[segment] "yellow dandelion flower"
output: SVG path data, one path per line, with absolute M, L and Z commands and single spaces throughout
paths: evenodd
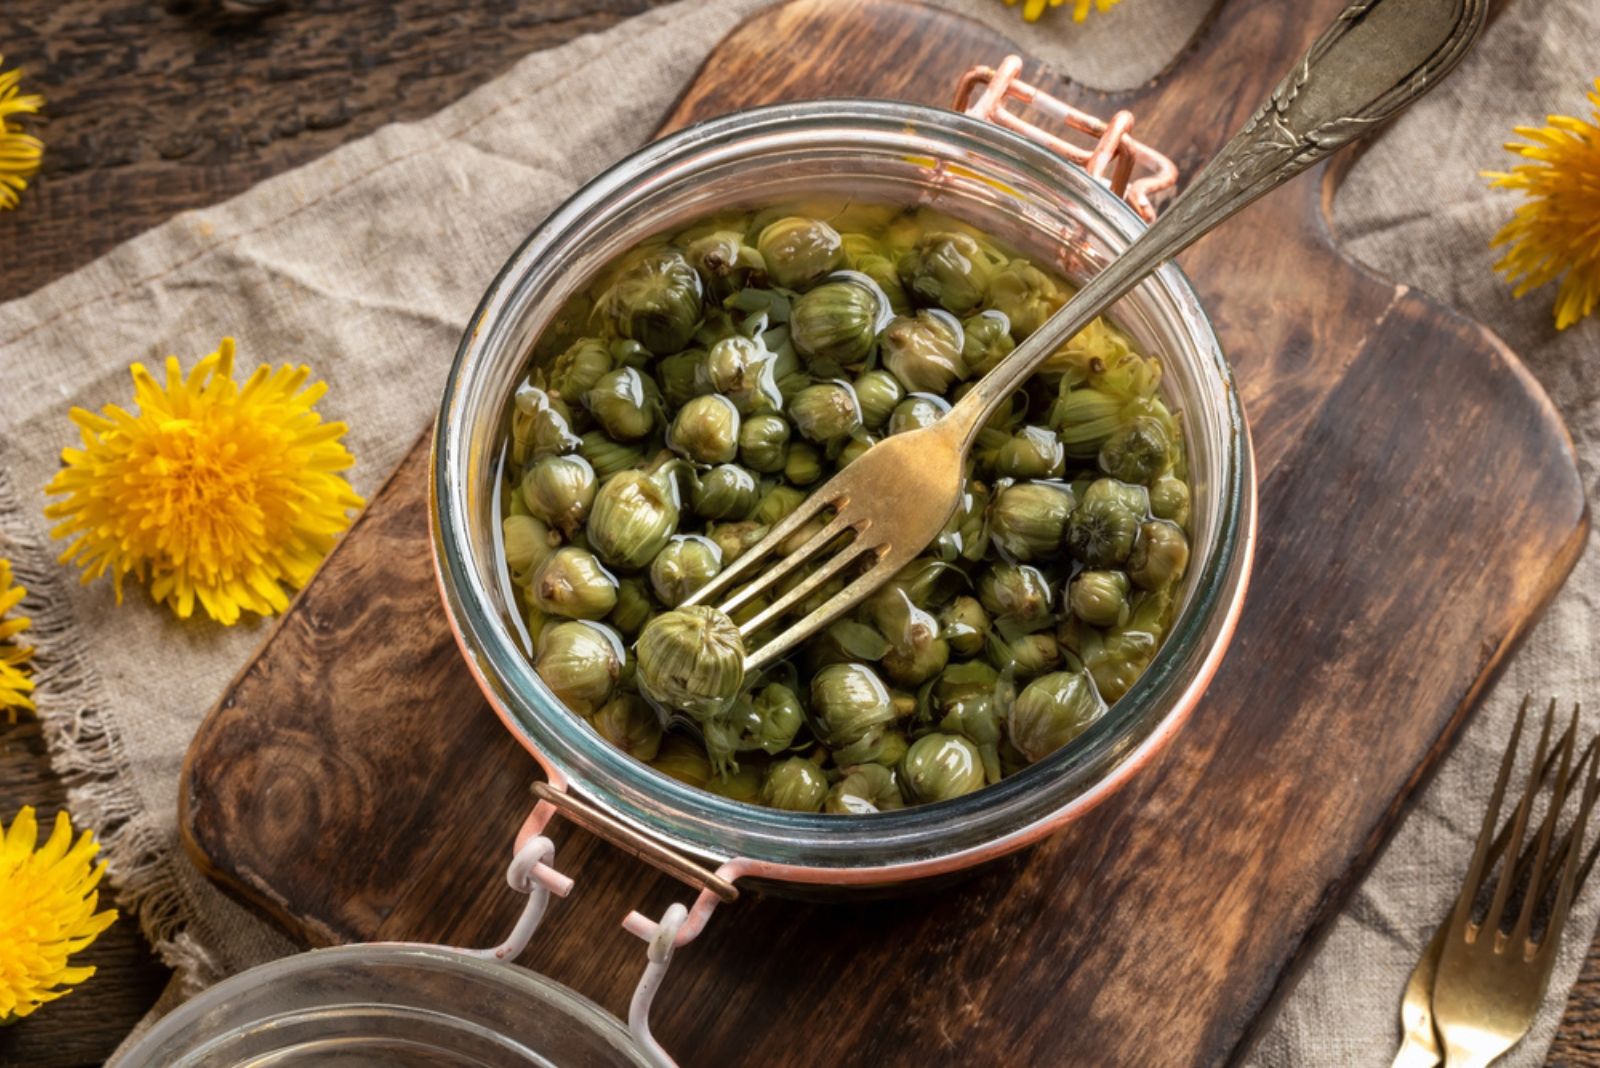
M 1494 267 L 1514 283 L 1516 297 L 1561 278 L 1555 305 L 1556 327 L 1563 330 L 1593 311 L 1600 299 L 1600 80 L 1587 97 L 1594 109 L 1592 121 L 1561 115 L 1549 115 L 1545 127 L 1518 126 L 1514 132 L 1527 142 L 1508 142 L 1504 148 L 1528 160 L 1505 172 L 1483 172 L 1493 187 L 1521 190 L 1528 199 L 1494 237 L 1490 247 L 1509 246 Z
M 364 501 L 338 473 L 353 465 L 353 457 L 339 440 L 348 428 L 341 422 L 324 423 L 313 407 L 328 388 L 321 382 L 309 383 L 309 367 L 258 368 L 241 387 L 233 380 L 235 342 L 225 337 L 217 351 L 204 358 L 185 376 L 176 357 L 168 357 L 164 386 L 140 364 L 132 365 L 136 411 L 109 404 L 98 415 L 76 407 L 70 415 L 82 433 L 83 447 L 62 450 L 63 466 L 45 492 L 67 497 L 46 507 L 46 516 L 61 520 L 51 535 L 72 540 L 59 559 L 82 567 L 85 585 L 110 571 L 120 604 L 123 579 L 130 574 L 148 583 L 152 596 L 183 618 L 191 616 L 196 600 L 211 618 L 231 626 L 245 610 L 265 615 L 282 611 L 289 602 L 284 587 L 301 588 Z
M 1110 10 L 1120 0 L 1070 0 L 1073 10 L 1073 18 L 1075 22 L 1083 22 L 1087 17 L 1091 9 L 1103 12 Z M 1022 14 L 1024 19 L 1029 22 L 1037 21 L 1048 9 L 1062 6 L 1069 0 L 1021 0 L 1023 9 Z M 1008 6 L 1016 6 L 1019 0 L 1004 0 Z
M 8 830 L 0 822 L 0 1025 L 30 1014 L 42 1004 L 60 997 L 95 973 L 94 966 L 71 966 L 67 958 L 89 946 L 116 918 L 115 910 L 95 911 L 98 899 L 96 888 L 106 867 L 90 863 L 100 848 L 91 833 L 84 831 L 74 844 L 71 824 L 66 812 L 58 813 L 49 840 L 37 850 L 37 823 L 33 807 L 22 807 Z
M 15 69 L 0 72 L 0 211 L 15 207 L 28 179 L 38 171 L 44 147 L 38 138 L 24 133 L 10 119 L 15 115 L 36 113 L 44 103 L 43 97 L 36 94 L 21 94 L 19 87 L 22 71 Z M 4 62 L 4 56 L 0 54 L 0 67 Z
M 30 625 L 29 618 L 19 616 L 7 618 L 8 614 L 19 605 L 26 595 L 26 589 L 13 585 L 12 566 L 9 560 L 0 558 L 0 714 L 4 714 L 7 723 L 16 723 L 17 709 L 33 709 L 33 703 L 28 694 L 34 690 L 34 684 L 24 667 L 34 650 L 15 641 Z

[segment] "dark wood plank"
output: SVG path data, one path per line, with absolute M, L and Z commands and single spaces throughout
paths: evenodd
M 43 172 L 27 196 L 26 209 L 0 216 L 0 300 L 22 295 L 183 210 L 212 204 L 391 121 L 424 117 L 502 72 L 525 55 L 607 27 L 668 0 L 487 0 L 294 0 L 272 15 L 251 19 L 229 18 L 204 0 L 73 0 L 9 0 L 0 7 L 0 40 L 8 65 L 28 68 L 27 90 L 44 93 L 49 103 L 36 129 L 48 145 Z
M 1215 1064 L 1242 1051 L 1490 679 L 1566 574 L 1583 543 L 1588 513 L 1560 421 L 1515 358 L 1486 331 L 1416 294 L 1358 271 L 1330 249 L 1316 181 L 1305 178 L 1184 257 L 1240 373 L 1262 471 L 1262 538 L 1255 585 L 1234 649 L 1190 725 L 1166 755 L 1119 796 L 1055 839 L 964 884 L 902 903 L 832 907 L 766 899 L 725 909 L 676 966 L 658 1009 L 664 1040 L 703 1063 L 917 1063 L 959 1055 L 963 1061 L 1115 1064 Z M 500 872 L 536 770 L 485 710 L 455 658 L 428 575 L 421 442 L 201 730 L 186 765 L 184 821 L 193 855 L 218 879 L 311 943 L 405 937 L 483 943 L 496 939 L 517 910 Z M 672 114 L 669 125 L 775 99 L 855 92 L 943 103 L 959 70 L 1009 50 L 993 33 L 944 13 L 879 1 L 848 8 L 812 0 L 761 14 L 722 45 Z M 1118 98 L 1062 89 L 1090 109 L 1133 106 L 1143 133 L 1192 172 L 1339 5 L 1244 0 L 1226 7 L 1205 41 L 1156 87 Z M 630 907 L 656 910 L 685 891 L 583 834 L 560 828 L 560 866 L 579 880 L 531 951 L 531 964 L 614 1009 L 626 1004 L 641 949 L 616 923 Z M 865 49 L 896 56 L 895 65 L 860 64 Z

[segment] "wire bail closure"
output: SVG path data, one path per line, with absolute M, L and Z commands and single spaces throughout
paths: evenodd
M 1015 54 L 1007 56 L 998 67 L 974 66 L 960 78 L 953 109 L 1016 132 L 1079 165 L 1123 199 L 1147 222 L 1153 222 L 1157 213 L 1152 198 L 1177 186 L 1178 169 L 1171 159 L 1131 136 L 1134 117 L 1130 111 L 1120 109 L 1108 121 L 1081 110 L 1021 79 L 1022 58 Z M 1097 139 L 1093 147 L 1086 149 L 1032 123 L 1006 107 L 1008 100 L 1031 106 L 1074 130 Z
M 536 783 L 532 789 L 538 800 L 518 832 L 514 855 L 505 877 L 513 890 L 530 895 L 508 937 L 497 946 L 481 949 L 439 946 L 478 959 L 512 962 L 525 951 L 541 923 L 552 895 L 565 898 L 574 887 L 573 879 L 554 868 L 555 844 L 544 832 L 557 813 L 700 891 L 692 906 L 672 903 L 658 922 L 635 911 L 623 919 L 622 927 L 647 943 L 647 964 L 631 999 L 627 1024 L 640 1050 L 655 1068 L 677 1068 L 677 1064 L 651 1033 L 649 1014 L 656 994 L 664 980 L 674 949 L 690 942 L 700 934 L 716 907 L 739 897 L 734 881 L 744 872 L 739 861 L 728 861 L 713 872 L 655 843 L 609 815 L 568 794 L 564 780 L 553 776 L 551 781 Z

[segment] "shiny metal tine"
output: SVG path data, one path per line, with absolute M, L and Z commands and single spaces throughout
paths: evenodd
M 750 599 L 771 588 L 797 567 L 811 560 L 830 541 L 841 534 L 850 524 L 850 520 L 842 510 L 833 519 L 796 549 L 775 562 L 772 567 L 739 591 L 719 607 L 725 613 L 730 615 Z
M 1451 936 L 1464 941 L 1470 925 L 1474 902 L 1488 864 L 1488 855 L 1496 837 L 1496 828 L 1505 791 L 1515 759 L 1531 696 L 1525 696 L 1519 707 L 1514 727 L 1508 742 L 1485 815 L 1469 869 L 1450 919 Z
M 865 552 L 870 551 L 867 547 L 852 543 L 821 564 L 794 587 L 739 628 L 741 636 L 748 637 L 773 620 L 781 617 L 797 604 L 845 567 L 857 560 Z
M 824 499 L 822 494 L 814 494 L 801 502 L 796 509 L 777 524 L 759 541 L 744 552 L 728 567 L 682 602 L 680 607 L 706 603 L 733 584 L 738 577 L 755 566 L 770 553 L 790 534 L 824 508 L 841 499 L 837 495 Z
M 1507 847 L 1507 858 L 1516 858 L 1521 854 L 1523 838 L 1535 797 L 1539 791 L 1539 770 L 1543 766 L 1550 739 L 1556 704 L 1553 698 L 1547 709 L 1534 759 L 1528 773 L 1526 786 L 1515 810 L 1512 835 Z M 1485 932 L 1497 932 L 1503 922 L 1505 906 L 1511 892 L 1515 864 L 1504 862 L 1493 898 L 1480 929 Z
M 1558 873 L 1573 846 L 1572 831 L 1570 825 L 1555 845 L 1548 860 L 1544 864 L 1541 877 L 1542 884 L 1548 886 L 1558 878 Z M 1600 748 L 1600 735 L 1591 738 L 1572 770 L 1573 782 L 1586 777 L 1589 762 L 1594 759 Z M 1600 842 L 1590 851 L 1580 867 L 1577 882 L 1579 890 L 1584 885 L 1597 857 L 1600 853 Z M 1554 819 L 1559 823 L 1559 812 L 1552 810 L 1545 814 L 1545 821 Z M 1547 767 L 1554 762 L 1547 760 Z
M 1531 867 L 1531 874 L 1519 915 L 1511 935 L 1514 945 L 1527 940 L 1538 903 L 1544 895 L 1548 885 L 1543 879 L 1544 869 L 1549 856 L 1550 844 L 1561 813 L 1565 807 L 1569 788 L 1572 780 L 1572 756 L 1575 745 L 1578 715 L 1575 705 L 1566 731 L 1560 744 L 1561 760 L 1555 783 L 1538 837 L 1537 847 Z M 1531 803 L 1533 795 L 1539 791 L 1541 782 L 1536 778 L 1530 780 L 1529 792 L 1524 804 Z
M 1553 953 L 1558 945 L 1576 888 L 1579 865 L 1576 861 L 1586 834 L 1588 822 L 1600 789 L 1600 759 L 1589 764 L 1581 805 L 1570 832 L 1573 841 L 1577 846 L 1569 854 L 1563 870 L 1556 903 L 1539 946 L 1538 954 Z M 1573 714 L 1575 720 L 1579 714 L 1579 706 L 1575 702 Z M 1585 869 L 1594 862 L 1592 855 L 1585 865 Z
M 747 671 L 757 670 L 781 656 L 796 644 L 827 625 L 869 595 L 897 569 L 888 556 L 883 556 L 876 564 L 815 610 L 809 613 L 794 625 L 782 632 L 747 658 Z

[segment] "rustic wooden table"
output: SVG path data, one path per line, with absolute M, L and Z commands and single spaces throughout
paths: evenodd
M 25 86 L 48 96 L 48 117 L 36 127 L 48 144 L 45 174 L 17 211 L 0 216 L 0 301 L 30 292 L 181 210 L 218 201 L 390 121 L 425 116 L 532 52 L 608 26 L 665 0 L 296 0 L 282 12 L 262 19 L 229 19 L 200 4 L 138 0 L 6 0 L 0 13 L 0 53 L 31 71 Z M 0 1030 L 0 1067 L 61 1068 L 100 1063 L 157 996 L 168 978 L 128 919 L 116 924 L 83 956 L 100 970 L 87 986 L 18 1025 Z M 0 818 L 8 819 L 21 804 L 35 804 L 48 819 L 65 804 L 66 787 L 50 772 L 36 723 L 0 728 Z M 1600 1065 L 1600 949 L 1597 944 L 1569 1001 L 1550 1063 Z

